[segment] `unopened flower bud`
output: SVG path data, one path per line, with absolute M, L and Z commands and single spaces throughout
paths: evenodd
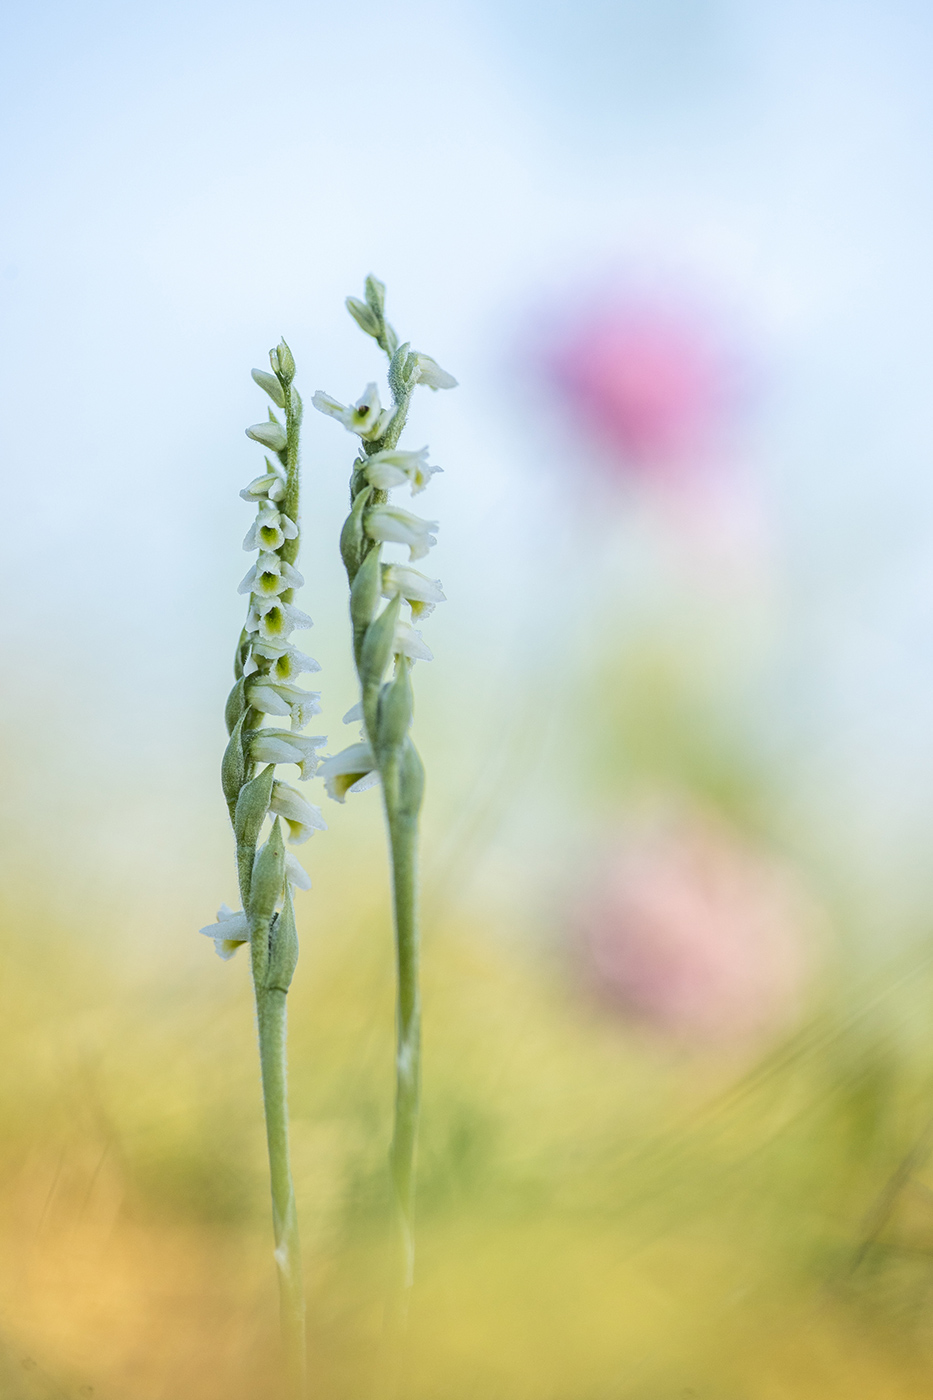
M 363 331 L 373 337 L 378 337 L 381 327 L 381 318 L 365 303 L 351 296 L 346 298 L 346 306 L 351 315 Z
M 292 353 L 283 337 L 274 350 L 270 351 L 270 361 L 273 367 L 285 382 L 289 383 L 294 378 L 296 367 Z
M 274 421 L 270 421 L 253 425 L 245 430 L 247 436 L 274 451 L 279 452 L 283 451 L 287 445 L 287 439 L 285 431 L 281 425 Z
M 265 391 L 279 408 L 284 409 L 286 405 L 285 395 L 279 378 L 268 372 L 255 368 L 250 372 L 254 382 Z

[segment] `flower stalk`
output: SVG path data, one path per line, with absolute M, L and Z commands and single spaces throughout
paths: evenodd
M 390 850 L 397 975 L 396 1097 L 390 1166 L 400 1231 L 403 1317 L 414 1275 L 414 1197 L 421 1072 L 417 855 L 419 818 L 424 786 L 424 768 L 410 735 L 413 706 L 411 669 L 416 659 L 431 660 L 431 654 L 412 622 L 428 615 L 444 597 L 438 582 L 409 567 L 434 546 L 437 524 L 389 502 L 390 490 L 409 484 L 412 496 L 423 491 L 439 468 L 427 464 L 427 447 L 416 452 L 398 450 L 413 393 L 419 382 L 433 389 L 454 387 L 457 382 L 432 359 L 401 344 L 384 315 L 385 287 L 371 275 L 365 282 L 365 301 L 348 297 L 347 308 L 363 330 L 375 339 L 388 357 L 392 407 L 383 410 L 376 383 L 369 384 L 360 399 L 349 407 L 319 390 L 312 404 L 361 439 L 350 482 L 351 509 L 341 533 L 341 551 L 349 582 L 354 654 L 361 700 L 345 718 L 362 720 L 361 741 L 324 761 L 321 769 L 329 795 L 339 801 L 380 781 Z M 385 545 L 408 546 L 408 564 L 382 562 Z M 411 621 L 401 614 L 407 606 Z
M 229 740 L 222 764 L 222 784 L 235 836 L 241 911 L 221 907 L 216 923 L 200 931 L 214 938 L 216 951 L 227 959 L 245 942 L 250 946 L 271 1186 L 274 1241 L 289 1397 L 302 1400 L 306 1393 L 305 1309 L 298 1224 L 289 1152 L 286 1055 L 287 995 L 299 954 L 292 891 L 311 887 L 305 870 L 285 846 L 285 839 L 298 844 L 326 825 L 319 810 L 275 774 L 278 764 L 296 764 L 302 781 L 312 777 L 319 765 L 316 750 L 327 741 L 300 732 L 320 709 L 320 696 L 293 683 L 300 673 L 319 670 L 318 663 L 290 644 L 291 631 L 312 625 L 309 617 L 293 605 L 294 594 L 304 581 L 296 567 L 299 545 L 299 440 L 303 404 L 293 384 L 295 364 L 284 340 L 270 352 L 271 373 L 254 369 L 253 378 L 285 416 L 283 424 L 270 407 L 268 421 L 246 429 L 248 436 L 270 451 L 265 470 L 239 494 L 258 509 L 243 549 L 259 553 L 239 588 L 249 599 L 247 620 L 237 645 L 234 665 L 235 683 L 224 709 Z M 263 726 L 266 715 L 290 718 L 290 729 Z M 272 822 L 264 842 L 260 839 L 267 822 Z

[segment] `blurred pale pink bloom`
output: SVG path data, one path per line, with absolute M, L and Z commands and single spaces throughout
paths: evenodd
M 603 464 L 614 474 L 671 475 L 699 467 L 717 457 L 728 438 L 742 400 L 743 363 L 713 313 L 694 306 L 684 298 L 630 294 L 581 311 L 550 329 L 544 371 L 578 424 L 604 448 Z
M 634 1020 L 680 1040 L 723 1044 L 754 1039 L 788 1026 L 798 1014 L 813 962 L 814 944 L 819 925 L 812 908 L 789 873 L 712 820 L 690 816 L 648 833 L 617 840 L 599 863 L 572 917 L 586 978 L 598 995 Z

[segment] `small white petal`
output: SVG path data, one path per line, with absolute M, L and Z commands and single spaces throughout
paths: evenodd
M 342 420 L 349 411 L 347 407 L 323 391 L 318 390 L 314 394 L 311 401 L 313 407 L 325 414 Z
M 286 879 L 293 887 L 303 890 L 309 890 L 312 886 L 311 880 L 304 868 L 291 852 L 285 852 L 285 873 Z
M 347 724 L 363 721 L 363 716 L 362 701 L 359 701 L 344 715 L 342 723 Z
M 433 654 L 424 642 L 420 632 L 413 628 L 407 623 L 401 621 L 397 624 L 393 647 L 394 653 L 404 655 L 413 660 L 433 660 Z
M 248 918 L 243 911 L 232 911 L 226 904 L 222 904 L 217 915 L 217 922 L 199 930 L 202 934 L 213 938 L 215 942 L 215 950 L 222 959 L 226 960 L 233 956 L 238 947 L 249 940 L 250 936 Z
M 452 376 L 441 368 L 432 357 L 419 353 L 416 356 L 416 364 L 413 376 L 416 383 L 422 383 L 434 390 L 457 387 L 458 381 Z

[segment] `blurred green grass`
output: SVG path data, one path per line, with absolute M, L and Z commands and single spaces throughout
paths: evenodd
M 541 676 L 518 676 L 504 720 L 490 694 L 450 736 L 440 717 L 455 712 L 436 693 L 421 729 L 432 774 L 425 825 L 424 1102 L 419 1164 L 417 1280 L 395 1400 L 905 1400 L 929 1396 L 933 1357 L 933 1169 L 920 1162 L 857 1268 L 853 1267 L 868 1214 L 933 1113 L 932 969 L 928 929 L 893 939 L 890 963 L 859 957 L 851 891 L 833 892 L 837 939 L 802 1022 L 771 1045 L 700 1051 L 649 1037 L 588 997 L 561 937 L 561 895 L 580 879 L 592 834 L 653 793 L 683 793 L 809 872 L 807 830 L 768 761 L 753 702 L 698 631 L 691 650 L 678 627 L 666 640 L 651 633 L 617 641 L 599 666 L 572 673 L 538 705 Z M 231 862 L 212 762 L 184 755 L 161 766 L 148 758 L 151 789 L 66 787 L 46 853 L 19 816 L 35 777 L 11 760 L 5 821 L 9 867 L 0 890 L 0 1398 L 125 1400 L 274 1400 L 277 1317 L 261 1102 L 246 958 L 222 965 L 194 930 L 232 890 Z M 289 1004 L 294 1159 L 310 1301 L 311 1368 L 321 1400 L 364 1400 L 389 1395 L 393 1361 L 382 1324 L 393 1239 L 386 1164 L 393 1088 L 393 974 L 379 802 L 373 794 L 338 811 L 309 854 L 316 888 L 298 904 L 302 953 Z
M 426 1081 L 420 1169 L 418 1278 L 398 1393 L 413 1400 L 483 1396 L 535 1400 L 920 1396 L 930 1393 L 933 1211 L 920 1183 L 908 1189 L 861 1269 L 850 1268 L 865 1211 L 922 1128 L 933 1100 L 933 1056 L 924 1037 L 933 974 L 919 954 L 869 986 L 826 995 L 806 1026 L 758 1060 L 671 1050 L 635 1034 L 573 992 L 561 960 L 449 914 L 429 932 L 425 953 Z M 246 963 L 190 962 L 184 977 L 119 961 L 93 942 L 84 921 L 37 928 L 10 906 L 3 921 L 0 1039 L 0 1222 L 6 1266 L 0 1273 L 4 1395 L 133 1397 L 252 1397 L 274 1393 L 275 1309 L 258 1086 Z M 310 1289 L 313 1366 L 320 1394 L 337 1400 L 380 1394 L 387 1361 L 382 1315 L 390 1236 L 386 1168 L 392 1061 L 391 964 L 379 892 L 358 887 L 353 907 L 330 908 L 341 879 L 335 871 L 313 912 L 304 911 L 304 953 L 291 1002 L 295 1160 Z

